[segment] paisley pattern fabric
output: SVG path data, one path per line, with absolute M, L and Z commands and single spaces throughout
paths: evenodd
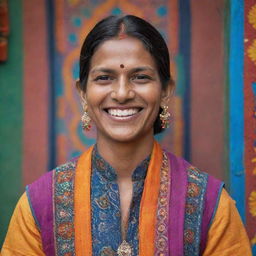
M 160 187 L 159 194 L 157 210 L 157 215 L 155 242 L 155 255 L 169 255 L 168 235 L 169 207 L 170 187 L 171 183 L 170 176 L 169 160 L 167 154 L 163 150 L 163 161 L 161 169 Z
M 184 229 L 184 256 L 191 256 L 195 255 L 195 256 L 199 255 L 200 250 L 201 232 L 201 226 L 203 214 L 205 194 L 207 185 L 208 174 L 201 172 L 196 168 L 191 166 L 187 170 L 187 176 L 188 180 L 186 200 L 185 208 Z
M 76 163 L 76 161 L 71 161 L 55 169 L 53 173 L 54 183 L 54 209 L 55 223 L 54 227 L 55 239 L 55 245 L 56 255 L 61 255 L 70 256 L 75 255 L 74 236 L 74 178 Z
M 117 248 L 122 243 L 121 230 L 121 222 L 120 199 L 119 191 L 117 181 L 117 176 L 115 171 L 100 155 L 97 150 L 97 147 L 94 147 L 92 158 L 91 194 L 92 218 L 92 234 L 93 254 L 103 256 L 116 255 Z M 126 241 L 133 247 L 133 256 L 138 255 L 139 240 L 138 235 L 140 204 L 146 175 L 150 157 L 147 157 L 134 171 L 132 176 L 133 186 L 133 195 L 130 209 L 130 213 L 126 237 Z

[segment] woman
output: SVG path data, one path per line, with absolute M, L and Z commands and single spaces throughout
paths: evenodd
M 81 49 L 80 64 L 80 78 L 77 84 L 84 109 L 82 120 L 84 129 L 89 129 L 92 120 L 97 129 L 97 143 L 78 158 L 48 173 L 29 186 L 16 207 L 2 251 L 3 255 L 174 255 L 251 255 L 248 239 L 234 204 L 223 187 L 223 183 L 198 170 L 182 159 L 164 151 L 154 139 L 154 135 L 168 126 L 169 114 L 167 105 L 173 90 L 173 84 L 170 72 L 168 48 L 158 31 L 147 22 L 137 17 L 129 15 L 124 17 L 111 16 L 99 22 L 88 35 Z

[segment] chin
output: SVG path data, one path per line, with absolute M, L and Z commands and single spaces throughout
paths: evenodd
M 141 131 L 137 131 L 133 129 L 132 130 L 118 129 L 114 129 L 106 136 L 111 140 L 120 143 L 126 143 L 140 141 L 144 138 L 146 139 L 150 137 L 152 135 L 153 138 L 153 129 L 149 131 L 144 131 L 146 130 Z

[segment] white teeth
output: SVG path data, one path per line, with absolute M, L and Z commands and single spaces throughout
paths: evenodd
M 130 116 L 135 114 L 140 110 L 138 109 L 127 109 L 123 110 L 119 109 L 108 109 L 108 113 L 113 116 L 124 117 Z

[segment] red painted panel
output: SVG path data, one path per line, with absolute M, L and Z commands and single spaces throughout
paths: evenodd
M 35 1 L 31 0 L 23 0 L 24 26 L 23 33 L 24 41 L 24 119 L 23 142 L 23 181 L 24 185 L 30 183 L 47 171 L 48 163 L 48 119 L 49 97 L 49 79 L 48 48 L 47 28 L 46 19 L 46 1 L 42 0 Z
M 223 180 L 225 178 L 224 169 L 224 110 L 225 88 L 224 63 L 224 0 L 208 1 L 191 1 L 191 83 L 191 162 L 202 170 L 206 171 Z
M 256 243 L 256 234 L 255 230 L 256 224 L 256 139 L 255 135 L 256 127 L 256 19 L 255 21 L 256 13 L 256 4 L 255 0 L 249 0 L 245 2 L 245 17 L 244 15 L 245 23 L 245 29 L 244 52 L 245 50 L 244 59 L 244 91 L 245 101 L 244 99 L 245 106 L 244 110 L 245 132 L 245 159 L 246 181 L 246 223 L 248 234 L 252 244 L 255 249 Z

